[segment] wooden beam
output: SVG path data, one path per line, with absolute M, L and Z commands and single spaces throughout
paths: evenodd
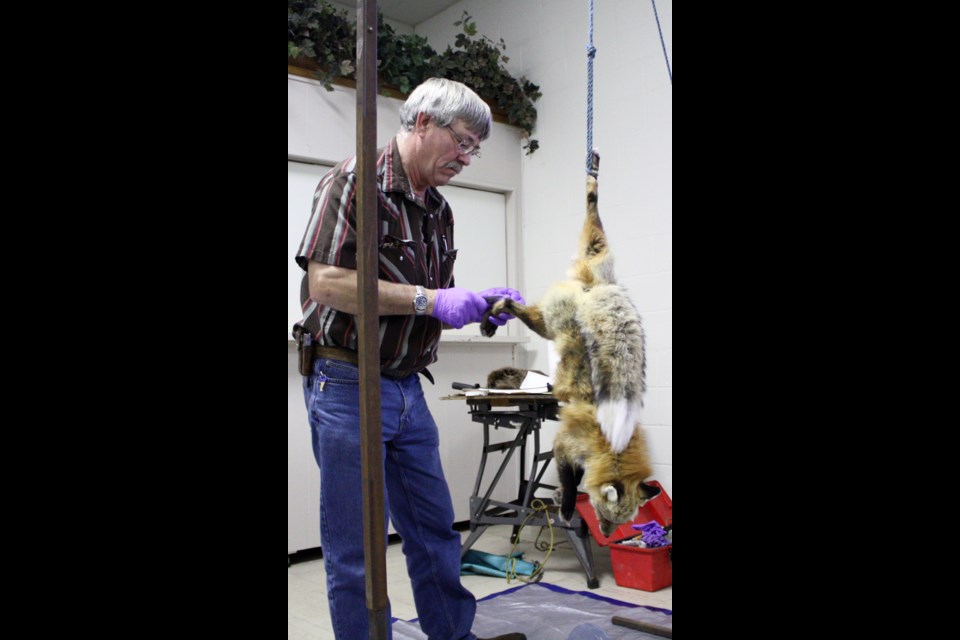
M 672 628 L 661 627 L 644 621 L 631 619 L 627 617 L 619 616 L 612 616 L 612 624 L 620 626 L 655 635 L 667 638 L 672 638 Z
M 363 492 L 363 533 L 366 575 L 366 599 L 369 623 L 369 637 L 373 640 L 385 640 L 388 636 L 385 541 L 380 383 L 378 273 L 378 204 L 376 174 L 377 96 L 377 0 L 357 0 L 357 51 L 356 134 L 358 187 L 357 192 L 357 260 L 359 285 L 358 352 L 360 384 L 360 415 Z

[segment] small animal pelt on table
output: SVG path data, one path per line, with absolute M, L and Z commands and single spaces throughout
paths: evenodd
M 518 551 L 504 555 L 498 555 L 471 549 L 462 557 L 461 570 L 461 575 L 480 575 L 505 578 L 512 577 L 519 575 L 530 576 L 538 569 L 538 564 L 522 560 L 523 552 Z

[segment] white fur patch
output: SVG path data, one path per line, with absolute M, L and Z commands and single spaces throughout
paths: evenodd
M 615 487 L 611 485 L 607 485 L 602 487 L 601 491 L 608 503 L 616 503 L 618 500 L 618 495 L 617 491 Z
M 624 399 L 603 401 L 597 405 L 597 419 L 600 424 L 602 432 L 610 444 L 615 454 L 624 450 L 632 437 L 638 423 L 642 405 L 638 402 L 629 402 Z

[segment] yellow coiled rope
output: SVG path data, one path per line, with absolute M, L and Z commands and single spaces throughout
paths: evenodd
M 540 499 L 533 499 L 530 506 L 533 510 L 526 517 L 517 532 L 514 544 L 509 555 L 509 561 L 505 572 L 508 585 L 514 580 L 526 582 L 536 582 L 540 580 L 544 568 L 554 548 L 554 539 L 553 520 L 550 515 L 549 506 Z M 529 520 L 539 513 L 544 513 L 550 535 L 550 545 L 543 560 L 529 577 L 523 577 L 517 574 L 516 569 L 517 558 L 513 556 L 520 541 L 520 535 Z

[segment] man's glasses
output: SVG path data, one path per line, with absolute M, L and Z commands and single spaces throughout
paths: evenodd
M 461 138 L 453 129 L 450 125 L 445 125 L 445 127 L 452 135 L 456 141 L 458 153 L 469 155 L 473 157 L 480 158 L 480 149 L 479 145 L 471 145 Z

